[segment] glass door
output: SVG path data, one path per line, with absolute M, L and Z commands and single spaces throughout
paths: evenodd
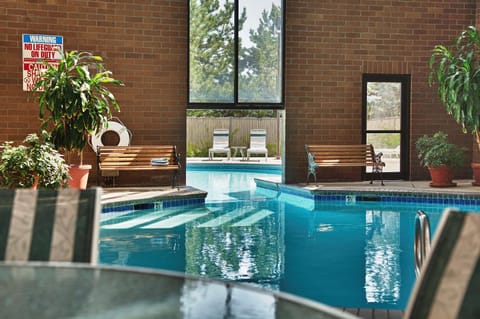
M 410 76 L 406 75 L 378 74 L 363 74 L 363 85 L 363 143 L 372 144 L 376 153 L 383 153 L 382 159 L 386 164 L 383 171 L 385 179 L 408 179 L 409 142 L 409 122 Z M 371 173 L 371 169 L 367 169 L 367 175 Z

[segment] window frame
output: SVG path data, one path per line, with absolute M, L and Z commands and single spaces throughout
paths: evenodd
M 285 110 L 285 27 L 285 12 L 286 0 L 281 0 L 282 21 L 281 42 L 281 83 L 280 102 L 274 102 L 270 103 L 262 102 L 238 102 L 238 84 L 239 74 L 238 70 L 239 54 L 239 32 L 238 28 L 239 12 L 239 0 L 232 0 L 235 2 L 234 27 L 234 81 L 233 86 L 234 90 L 233 95 L 233 102 L 220 103 L 214 102 L 190 102 L 190 27 L 188 29 L 187 66 L 187 104 L 186 109 L 190 110 L 200 109 L 209 110 L 221 109 L 228 110 Z M 188 2 L 188 25 L 190 25 L 190 0 Z
M 410 174 L 409 170 L 410 160 L 410 116 L 411 74 L 387 74 L 365 73 L 362 76 L 362 143 L 366 144 L 366 138 L 368 133 L 400 133 L 400 172 L 384 172 L 383 175 L 385 179 L 396 179 L 409 180 Z M 402 92 L 401 93 L 401 114 L 400 121 L 401 125 L 400 130 L 367 130 L 367 86 L 368 82 L 396 82 L 401 83 Z M 372 173 L 364 169 L 363 172 L 363 179 L 370 178 Z

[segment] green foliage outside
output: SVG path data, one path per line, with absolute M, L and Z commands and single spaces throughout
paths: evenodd
M 279 154 L 276 154 L 276 144 L 268 143 L 267 143 L 266 147 L 268 151 L 268 156 L 272 156 L 277 155 Z
M 192 117 L 252 117 L 256 118 L 271 117 L 277 117 L 277 111 L 273 110 L 226 110 L 216 109 L 214 110 L 187 110 L 187 116 Z
M 201 1 L 193 0 L 190 3 L 190 95 L 191 102 L 232 102 L 233 98 L 234 42 L 234 35 L 235 29 L 233 17 L 235 7 L 233 2 L 225 1 L 222 7 L 219 0 L 205 0 Z M 245 12 L 239 18 L 238 26 L 241 28 L 246 19 Z
M 270 11 L 264 10 L 261 15 L 258 26 L 256 30 L 249 30 L 249 39 L 251 46 L 246 46 L 239 37 L 238 66 L 235 65 L 235 48 L 234 1 L 204 0 L 190 0 L 190 67 L 190 103 L 234 103 L 235 68 L 238 68 L 238 102 L 269 103 L 281 103 L 282 82 L 281 63 L 282 12 L 280 7 L 273 4 Z M 237 26 L 239 31 L 244 28 L 248 13 L 246 8 L 240 9 Z
M 254 45 L 248 48 L 242 48 L 239 61 L 239 98 L 240 102 L 281 102 L 281 63 L 280 44 L 282 25 L 282 13 L 279 7 L 272 3 L 272 6 L 269 13 L 265 9 L 262 13 L 257 30 L 249 30 L 250 40 Z
M 377 148 L 395 148 L 399 146 L 400 144 L 400 134 L 373 134 L 369 136 L 368 144 L 369 143 L 373 145 Z
M 187 157 L 208 157 L 208 149 L 212 146 L 210 145 L 205 145 L 207 144 L 200 145 L 189 143 L 187 145 Z M 278 155 L 276 149 L 276 144 L 269 143 L 266 145 L 268 152 L 268 156 L 271 156 Z M 216 157 L 225 156 L 227 156 L 224 154 L 215 154 Z M 243 145 L 247 145 L 246 143 Z M 233 157 L 233 152 L 232 155 Z
M 189 143 L 188 142 L 186 153 L 187 153 L 187 157 L 208 157 L 208 152 L 209 146 L 207 145 L 200 145 Z
M 401 98 L 401 84 L 394 82 L 369 82 L 367 88 L 367 120 L 387 118 L 399 118 L 401 108 L 400 104 Z

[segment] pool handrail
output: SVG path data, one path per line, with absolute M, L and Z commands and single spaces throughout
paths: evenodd
M 414 250 L 415 272 L 418 278 L 420 274 L 422 266 L 426 258 L 426 255 L 429 253 L 431 244 L 431 239 L 430 224 L 428 215 L 424 211 L 420 210 L 416 213 L 415 223 L 415 227 Z

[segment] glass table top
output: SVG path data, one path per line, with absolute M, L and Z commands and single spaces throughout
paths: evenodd
M 0 318 L 114 318 L 118 319 L 145 318 L 177 318 L 194 319 L 217 318 L 221 319 L 232 318 L 244 319 L 259 318 L 265 319 L 272 318 L 357 318 L 351 315 L 318 303 L 286 294 L 264 290 L 248 285 L 187 276 L 172 272 L 155 271 L 142 268 L 92 266 L 87 264 L 41 263 L 16 263 L 2 262 L 0 266 Z

